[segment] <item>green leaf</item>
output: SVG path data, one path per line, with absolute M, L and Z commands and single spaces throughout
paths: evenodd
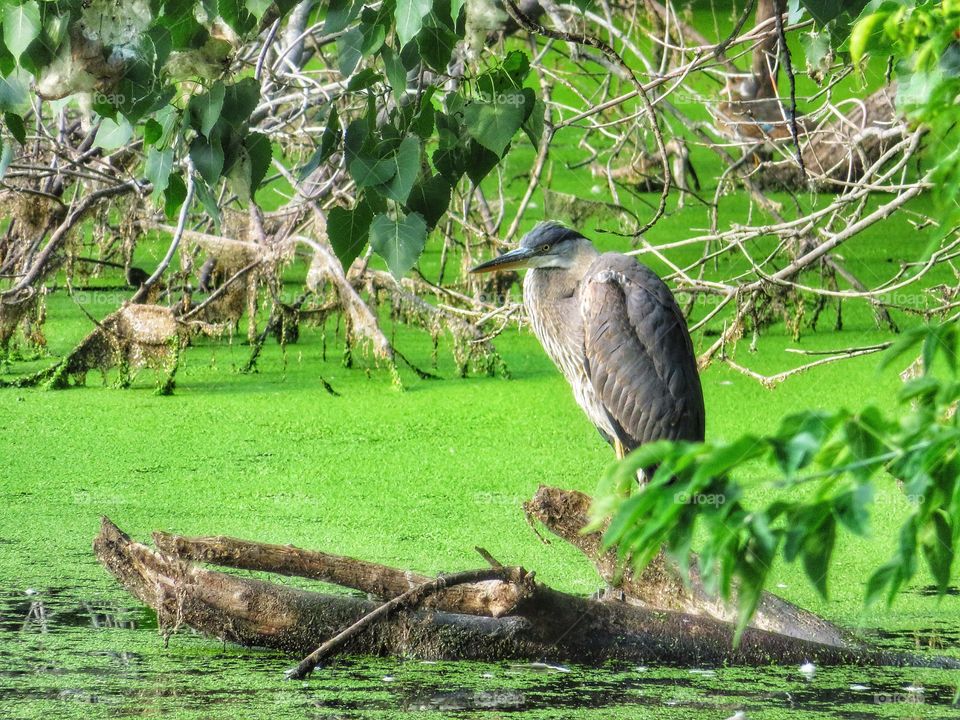
M 855 489 L 841 494 L 836 498 L 834 506 L 835 513 L 839 521 L 852 532 L 861 536 L 865 536 L 869 528 L 869 517 L 867 509 L 873 498 L 873 487 L 867 482 L 858 485 Z
M 221 81 L 217 81 L 208 92 L 192 96 L 189 101 L 188 106 L 192 125 L 203 135 L 207 138 L 220 117 L 224 106 L 225 94 L 225 86 Z
M 803 47 L 808 72 L 826 72 L 829 67 L 829 63 L 832 58 L 831 45 L 831 37 L 828 30 L 817 32 L 800 33 L 800 39 Z
M 336 107 L 332 106 L 322 135 L 320 146 L 313 154 L 306 164 L 299 169 L 297 175 L 300 181 L 304 180 L 325 162 L 329 159 L 339 144 L 342 134 Z
M 260 99 L 261 93 L 261 85 L 255 78 L 247 77 L 234 84 L 225 87 L 222 105 L 221 117 L 230 123 L 233 127 L 240 128 L 248 122 Z
M 7 112 L 15 112 L 21 115 L 30 109 L 30 85 L 32 79 L 29 73 L 22 69 L 17 69 L 5 77 L 0 78 L 0 110 Z
M 923 403 L 932 403 L 942 386 L 941 381 L 937 378 L 925 375 L 912 379 L 905 383 L 898 394 L 898 398 L 901 403 L 916 400 Z
M 381 185 L 391 179 L 397 171 L 397 165 L 392 156 L 380 158 L 375 158 L 365 154 L 359 154 L 349 163 L 348 170 L 359 188 Z
M 410 213 L 405 217 L 395 220 L 383 214 L 376 216 L 371 223 L 369 233 L 371 247 L 386 261 L 391 273 L 398 281 L 413 267 L 423 250 L 426 238 L 426 223 L 418 213 Z
M 453 50 L 459 38 L 452 32 L 437 21 L 425 23 L 416 39 L 417 47 L 421 58 L 430 68 L 439 73 L 445 72 L 451 58 Z
M 867 406 L 856 416 L 848 420 L 843 426 L 843 433 L 850 456 L 853 461 L 860 463 L 850 469 L 850 473 L 860 482 L 866 482 L 880 466 L 881 462 L 878 458 L 886 449 L 883 444 L 882 439 L 889 433 L 881 414 L 875 407 Z
M 891 365 L 897 358 L 919 346 L 926 336 L 928 331 L 927 326 L 918 326 L 904 331 L 900 335 L 888 349 L 884 351 L 878 364 L 878 371 L 882 371 Z
M 896 562 L 890 561 L 882 566 L 871 575 L 867 582 L 864 603 L 868 607 L 873 605 L 883 596 L 885 591 L 893 582 L 899 566 Z
M 26 48 L 40 35 L 41 29 L 40 9 L 36 0 L 26 0 L 28 1 L 6 6 L 3 17 L 3 37 L 6 47 L 18 62 Z
M 876 39 L 882 35 L 883 24 L 889 13 L 885 12 L 875 12 L 861 19 L 853 27 L 849 39 L 849 52 L 854 63 L 859 63 Z
M 389 45 L 383 45 L 380 54 L 383 61 L 387 79 L 391 87 L 394 97 L 398 100 L 406 94 L 407 86 L 407 70 L 400 59 Z
M 206 212 L 213 221 L 216 233 L 220 231 L 221 221 L 221 215 L 216 196 L 209 186 L 206 184 L 202 178 L 195 178 L 195 193 L 197 198 L 203 206 Z
M 174 153 L 172 148 L 161 150 L 152 147 L 147 150 L 144 174 L 146 178 L 153 186 L 152 196 L 156 199 L 165 192 L 169 184 L 169 180 L 174 164 Z
M 383 187 L 383 193 L 390 199 L 402 204 L 406 202 L 420 169 L 420 144 L 417 138 L 408 135 L 400 144 L 395 154 L 390 157 L 395 168 L 393 176 Z
M 365 247 L 373 215 L 372 211 L 366 202 L 358 202 L 353 209 L 348 210 L 340 207 L 335 207 L 327 214 L 327 234 L 334 251 L 346 272 Z
M 362 38 L 360 49 L 363 57 L 368 57 L 372 55 L 380 49 L 386 39 L 387 27 L 382 23 L 375 20 L 369 22 L 364 22 L 360 27 Z M 367 16 L 366 10 L 363 18 Z
M 341 74 L 345 77 L 352 75 L 363 56 L 362 49 L 364 38 L 362 31 L 358 28 L 352 28 L 340 36 L 337 40 L 338 66 Z
M 522 92 L 505 92 L 495 97 L 490 101 L 476 101 L 467 106 L 465 110 L 465 122 L 468 132 L 475 140 L 501 158 L 505 149 L 523 122 L 525 100 Z
M 164 193 L 164 211 L 167 218 L 171 220 L 177 217 L 186 198 L 187 192 L 186 186 L 179 172 L 169 175 L 167 187 Z
M 150 118 L 145 121 L 143 128 L 144 144 L 148 146 L 153 146 L 163 137 L 163 127 L 158 121 L 153 118 Z
M 701 460 L 693 475 L 694 480 L 708 480 L 725 475 L 732 469 L 748 461 L 763 455 L 767 448 L 766 444 L 754 436 L 748 434 L 734 442 L 722 444 L 714 448 Z
M 467 145 L 465 160 L 465 170 L 468 177 L 475 185 L 479 185 L 483 178 L 499 164 L 500 158 L 496 153 L 483 146 L 472 138 Z
M 251 196 L 259 189 L 271 165 L 272 159 L 272 146 L 267 136 L 258 132 L 250 132 L 244 140 L 244 145 L 250 159 L 250 190 Z
M 328 5 L 324 23 L 323 34 L 330 35 L 339 32 L 347 27 L 358 15 L 363 5 L 359 0 L 330 0 Z
M 432 102 L 432 99 L 435 89 L 432 85 L 424 91 L 418 99 L 416 105 L 408 105 L 405 111 L 415 107 L 416 111 L 410 120 L 409 129 L 424 141 L 428 141 L 432 138 L 436 124 L 436 110 Z
M 822 412 L 808 411 L 786 417 L 774 437 L 770 438 L 770 443 L 773 449 L 775 459 L 785 476 L 792 477 L 796 471 L 804 468 L 811 462 L 835 426 L 842 418 L 836 415 L 832 416 Z
M 528 56 L 525 52 L 518 50 L 511 50 L 506 56 L 500 66 L 499 71 L 504 73 L 511 79 L 514 88 L 518 88 L 529 73 L 530 69 L 530 61 Z
M 945 594 L 950 584 L 951 576 L 951 568 L 954 560 L 953 529 L 951 523 L 951 519 L 943 509 L 938 509 L 931 516 L 930 520 L 933 526 L 933 531 L 931 539 L 923 545 L 923 551 L 932 575 L 937 584 L 938 591 L 941 595 Z
M 433 7 L 433 0 L 399 0 L 395 11 L 396 25 L 396 31 L 401 47 L 409 42 L 420 32 L 424 18 Z
M 243 0 L 218 0 L 218 8 L 220 17 L 241 36 L 245 35 L 255 28 L 258 20 L 248 11 Z
M 50 42 L 51 48 L 51 52 L 57 50 L 67 35 L 70 25 L 70 18 L 69 14 L 59 15 L 47 13 L 43 20 L 43 24 Z
M 415 184 L 406 201 L 406 206 L 410 211 L 418 213 L 423 216 L 427 224 L 428 229 L 433 229 L 448 208 L 451 197 L 452 187 L 450 183 L 443 175 L 437 174 L 423 180 Z
M 205 181 L 212 186 L 217 182 L 223 171 L 225 158 L 220 138 L 215 135 L 208 140 L 202 137 L 197 137 L 192 141 L 189 152 L 191 158 L 197 170 Z
M 867 4 L 867 0 L 846 0 L 842 3 L 835 0 L 800 0 L 800 2 L 810 14 L 820 25 L 824 25 L 837 18 L 844 13 L 849 13 L 855 16 Z
M 334 104 L 331 108 L 324 131 L 321 137 L 320 156 L 320 163 L 325 162 L 333 153 L 336 149 L 342 137 L 342 131 L 336 106 Z
M 925 372 L 929 373 L 933 366 L 934 359 L 938 354 L 943 356 L 954 376 L 957 370 L 957 339 L 956 324 L 951 322 L 931 325 L 923 343 L 922 354 Z
M 14 157 L 14 150 L 11 143 L 3 141 L 2 146 L 2 151 L 0 151 L 0 180 L 4 177 Z
M 522 128 L 534 146 L 539 147 L 544 128 L 545 117 L 545 104 L 538 98 L 534 100 L 532 110 L 522 124 Z
M 108 118 L 103 118 L 95 139 L 94 145 L 109 151 L 118 149 L 128 144 L 133 134 L 133 129 L 129 121 L 125 118 L 121 116 L 119 122 Z
M 23 146 L 26 142 L 26 130 L 23 119 L 19 114 L 11 112 L 4 112 L 4 119 L 6 126 L 15 139 Z
M 827 599 L 827 579 L 829 563 L 836 540 L 836 523 L 832 514 L 825 510 L 826 514 L 820 524 L 811 530 L 803 547 L 802 560 L 804 569 L 808 577 L 823 598 Z
M 382 80 L 382 76 L 372 68 L 368 67 L 357 73 L 351 77 L 347 85 L 348 92 L 355 92 L 366 89 L 373 86 L 378 82 Z

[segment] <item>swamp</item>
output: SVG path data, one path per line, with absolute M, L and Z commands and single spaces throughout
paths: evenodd
M 150 2 L 8 0 L 2 7 L 0 298 L 0 718 L 720 718 L 950 718 L 960 712 L 960 592 L 954 550 L 960 539 L 960 426 L 957 421 L 960 221 L 960 5 L 952 1 L 827 3 L 811 0 L 556 2 L 405 0 Z M 481 276 L 470 269 L 526 242 L 544 220 L 583 235 L 602 253 L 625 253 L 654 270 L 672 294 L 702 391 L 706 438 L 656 437 L 624 449 L 592 417 L 545 349 L 521 274 L 553 272 L 543 264 Z M 375 574 L 399 569 L 416 596 L 343 641 L 298 678 L 286 677 L 305 654 L 365 614 L 321 632 L 304 619 L 306 650 L 249 630 L 290 610 L 268 605 L 270 591 L 382 610 L 400 591 L 268 567 L 259 542 L 326 553 L 325 562 L 366 562 Z M 612 637 L 610 653 L 576 646 L 578 620 L 533 657 L 502 628 L 538 629 L 541 593 L 591 614 L 609 607 L 614 631 L 640 612 L 678 636 Z M 454 657 L 410 629 L 448 615 L 492 627 L 502 657 Z M 471 614 L 428 583 L 480 567 L 519 597 L 505 608 Z M 557 536 L 562 520 L 536 504 L 545 487 L 585 493 L 590 530 Z M 806 646 L 806 631 L 769 627 L 771 593 L 841 636 Z M 175 537 L 249 540 L 249 557 L 211 558 L 172 549 Z M 204 567 L 242 580 L 225 601 Z M 662 581 L 683 596 L 673 604 L 642 594 Z M 103 528 L 115 529 L 134 554 L 105 550 Z

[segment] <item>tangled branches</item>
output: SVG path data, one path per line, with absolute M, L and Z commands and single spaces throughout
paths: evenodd
M 180 322 L 199 322 L 232 337 L 246 316 L 251 369 L 269 336 L 285 345 L 298 340 L 300 323 L 343 322 L 347 364 L 361 345 L 397 379 L 397 360 L 410 365 L 381 326 L 391 319 L 451 339 L 457 373 L 506 371 L 492 343 L 507 325 L 523 319 L 511 276 L 483 286 L 462 269 L 511 242 L 541 214 L 596 226 L 613 245 L 657 266 L 686 298 L 692 326 L 702 331 L 702 366 L 719 357 L 731 361 L 735 341 L 783 322 L 795 338 L 835 306 L 839 325 L 841 302 L 866 304 L 880 327 L 896 330 L 895 312 L 945 317 L 956 310 L 956 281 L 928 293 L 923 308 L 901 306 L 895 294 L 943 275 L 960 241 L 915 202 L 934 182 L 923 158 L 924 126 L 907 123 L 895 107 L 896 86 L 876 78 L 859 85 L 852 69 L 830 52 L 808 55 L 807 77 L 799 76 L 787 39 L 825 37 L 812 18 L 788 16 L 779 0 L 764 0 L 730 18 L 735 30 L 725 35 L 668 3 L 599 3 L 588 8 L 553 2 L 466 2 L 466 29 L 437 9 L 402 23 L 378 4 L 342 15 L 305 0 L 292 13 L 269 13 L 238 28 L 216 18 L 216 79 L 189 73 L 201 65 L 172 54 L 159 72 L 176 90 L 159 112 L 131 120 L 123 101 L 111 117 L 100 94 L 119 88 L 115 67 L 80 92 L 89 102 L 52 104 L 37 95 L 25 106 L 24 141 L 15 154 L 5 147 L 1 198 L 11 219 L 0 242 L 0 347 L 8 349 L 18 333 L 40 348 L 48 294 L 102 277 L 115 289 L 111 268 L 124 271 L 114 309 L 129 301 L 167 306 Z M 915 254 L 884 278 L 866 277 L 842 255 L 844 244 L 897 212 L 940 239 L 925 257 Z M 36 85 L 51 98 L 49 68 Z M 580 178 L 588 166 L 596 183 L 590 188 Z M 790 88 L 785 100 L 777 88 L 782 74 Z M 143 259 L 157 248 L 152 266 L 142 270 Z M 400 280 L 420 259 L 416 275 Z

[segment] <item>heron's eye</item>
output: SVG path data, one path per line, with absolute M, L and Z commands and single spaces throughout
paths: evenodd
M 542 253 L 550 250 L 550 245 L 548 244 L 542 244 L 538 249 L 538 251 Z

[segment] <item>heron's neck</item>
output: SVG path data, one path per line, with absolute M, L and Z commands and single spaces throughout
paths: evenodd
M 592 245 L 584 243 L 583 247 L 573 256 L 569 267 L 545 267 L 528 270 L 525 281 L 525 288 L 528 283 L 543 297 L 558 300 L 573 296 L 577 293 L 581 282 L 590 267 L 600 254 Z

